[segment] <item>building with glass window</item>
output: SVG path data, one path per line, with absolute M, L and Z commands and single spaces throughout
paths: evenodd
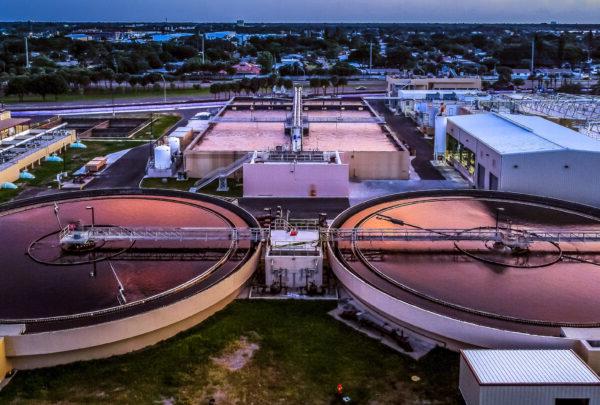
M 472 185 L 479 189 L 506 191 L 538 195 L 600 206 L 600 141 L 591 138 L 541 117 L 535 116 L 487 113 L 448 117 L 446 131 L 446 145 L 445 160 L 459 171 Z

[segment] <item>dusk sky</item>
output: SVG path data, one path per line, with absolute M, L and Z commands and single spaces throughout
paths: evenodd
M 542 22 L 557 21 L 563 23 L 600 23 L 600 0 L 382 0 L 209 0 L 0 0 L 0 21 L 23 20 L 46 21 L 164 21 L 166 17 L 170 21 L 202 22 L 211 21 L 227 22 L 242 19 L 252 22 L 294 21 L 303 22 L 343 21 L 356 22 L 362 21 L 369 22 L 379 21 L 386 22 Z

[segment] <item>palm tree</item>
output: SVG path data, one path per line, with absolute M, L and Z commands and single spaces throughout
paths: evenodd
M 342 88 L 342 95 L 344 92 L 344 88 L 347 84 L 348 86 L 348 79 L 345 77 L 340 77 L 338 80 L 338 86 L 341 86 Z
M 320 84 L 323 89 L 324 95 L 328 94 L 327 93 L 327 88 L 329 87 L 330 83 L 331 82 L 327 79 L 321 79 L 320 82 Z
M 309 82 L 309 85 L 315 95 L 315 90 L 317 95 L 319 92 L 319 88 L 321 87 L 321 83 L 320 79 L 316 78 L 311 78 Z
M 337 76 L 333 76 L 330 78 L 330 82 L 332 86 L 335 90 L 336 95 L 337 93 L 337 92 L 339 84 L 339 77 Z

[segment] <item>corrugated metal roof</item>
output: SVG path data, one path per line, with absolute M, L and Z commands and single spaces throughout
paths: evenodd
M 482 385 L 491 384 L 600 384 L 600 379 L 572 350 L 464 350 L 462 354 Z
M 548 151 L 573 150 L 595 152 L 600 152 L 600 142 L 575 131 L 538 116 L 486 113 L 488 114 L 477 114 L 448 117 L 448 121 L 453 123 L 480 141 L 501 154 L 509 154 Z

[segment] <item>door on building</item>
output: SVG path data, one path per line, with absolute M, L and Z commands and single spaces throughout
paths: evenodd
M 493 190 L 494 191 L 498 190 L 498 179 L 494 174 L 490 173 L 489 176 L 489 190 Z
M 484 189 L 485 187 L 485 173 L 486 175 L 485 167 L 480 164 L 478 164 L 477 169 L 477 188 L 480 189 Z

